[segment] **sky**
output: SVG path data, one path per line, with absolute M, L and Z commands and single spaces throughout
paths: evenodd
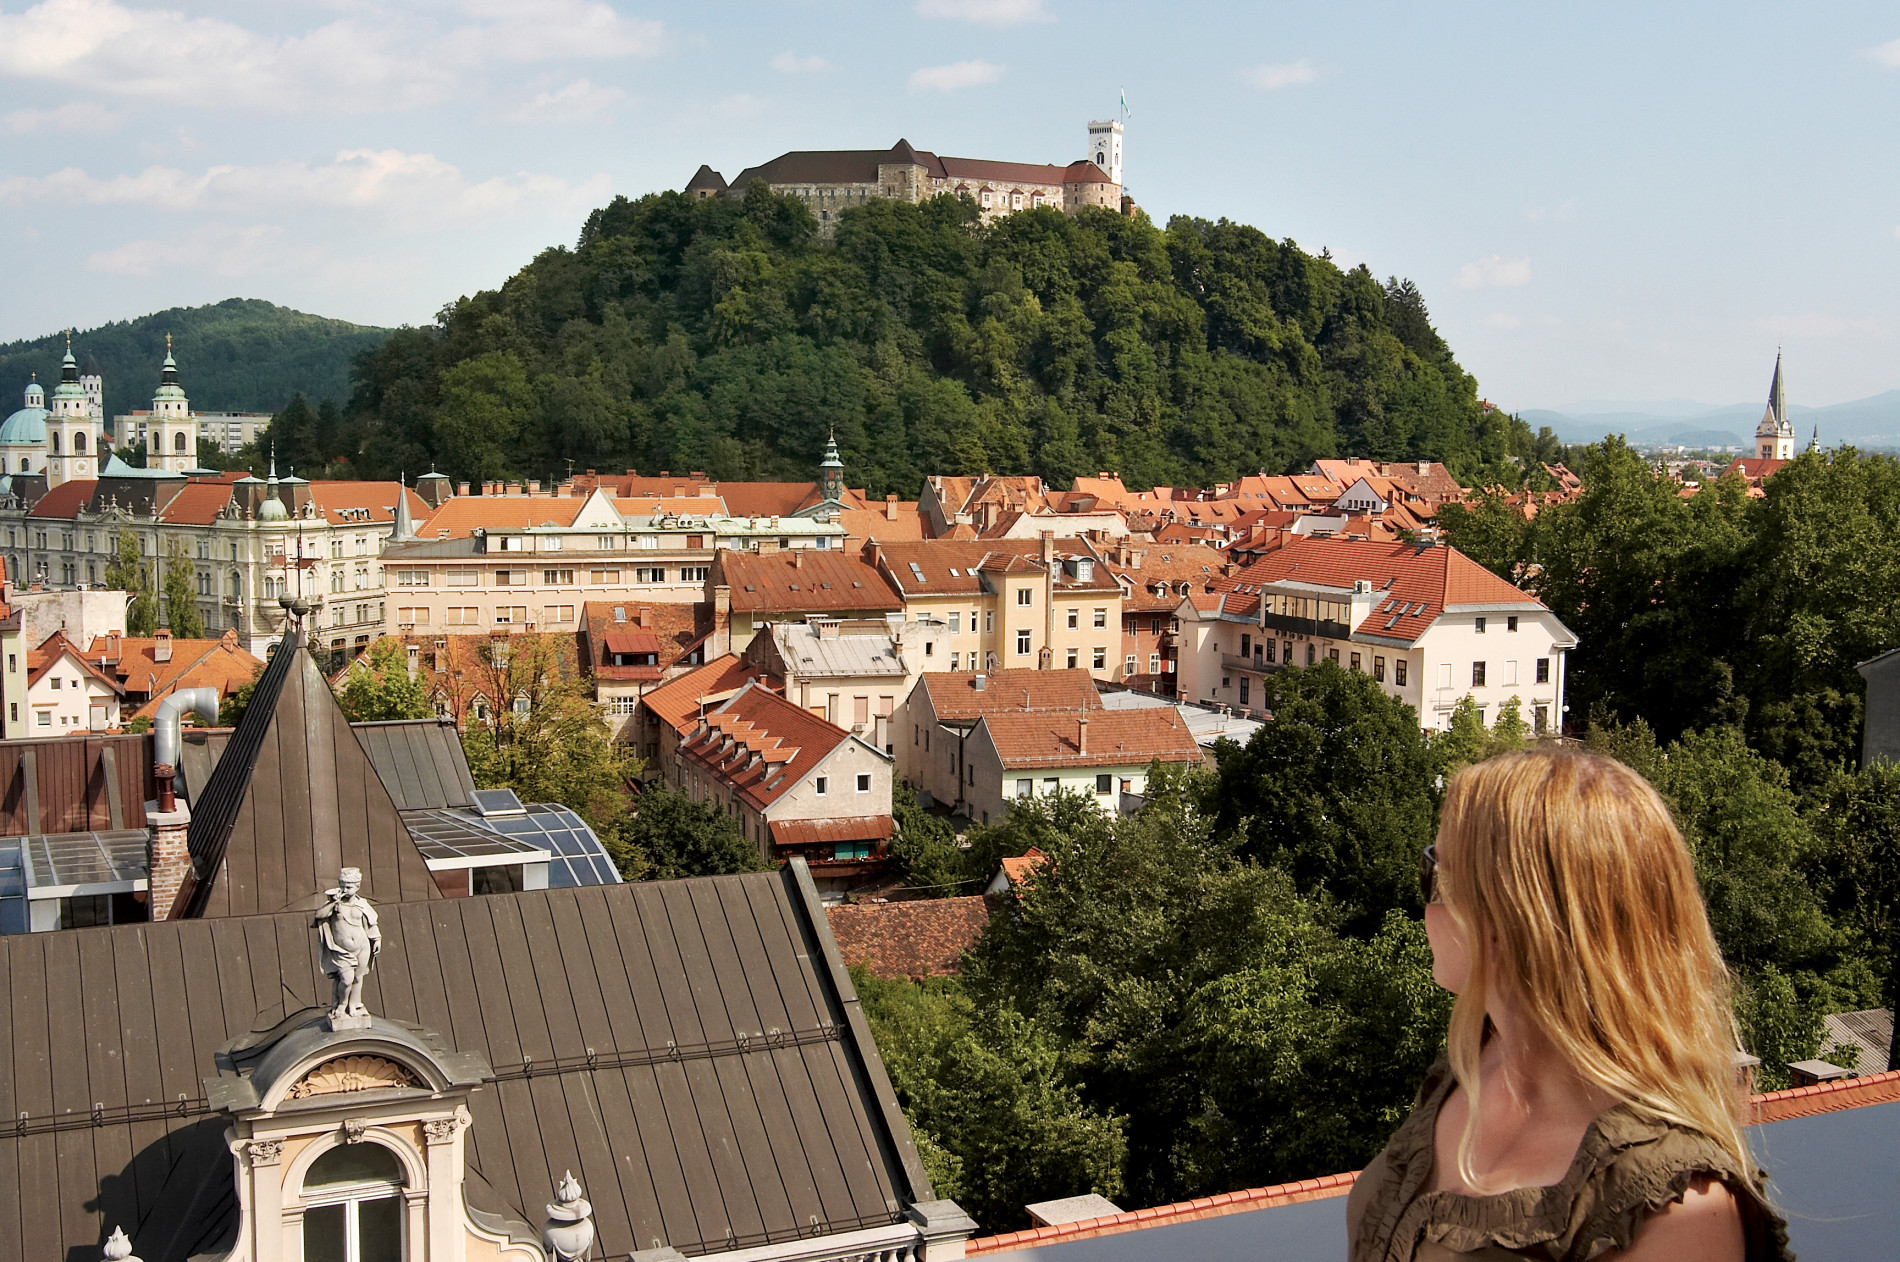
M 783 0 L 779 3 L 635 0 L 0 0 L 0 341 L 242 295 L 366 324 L 424 324 L 457 296 L 497 285 L 544 248 L 572 244 L 589 210 L 613 197 L 681 187 L 703 161 L 728 176 L 792 148 L 887 148 L 901 138 L 941 154 L 1063 164 L 1082 155 L 1088 120 L 1119 116 L 1126 96 L 1126 189 L 1160 225 L 1175 215 L 1230 219 L 1420 285 L 1438 327 L 1487 397 L 1512 410 L 1609 400 L 1729 403 L 1765 397 L 1777 345 L 1785 348 L 1790 402 L 1821 406 L 1900 388 L 1900 8 L 1870 4 L 1084 3 L 1080 0 Z

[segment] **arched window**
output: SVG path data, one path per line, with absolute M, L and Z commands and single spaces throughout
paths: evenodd
M 304 1179 L 303 1257 L 308 1262 L 402 1262 L 403 1168 L 394 1153 L 376 1142 L 361 1142 L 334 1147 L 313 1162 Z
M 82 453 L 87 450 L 87 444 L 85 432 L 81 431 L 74 434 L 73 447 L 75 452 Z
M 60 438 L 58 430 L 54 430 L 49 435 L 50 449 L 52 453 L 57 454 L 60 452 Z
M 175 452 L 184 453 L 187 447 L 187 438 L 185 433 L 181 430 L 175 434 L 173 446 Z
M 29 460 L 23 456 L 20 460 L 20 472 L 29 472 Z

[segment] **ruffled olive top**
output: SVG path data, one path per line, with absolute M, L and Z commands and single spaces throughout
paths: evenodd
M 1747 1176 L 1721 1148 L 1699 1133 L 1648 1118 L 1629 1105 L 1615 1105 L 1592 1121 L 1563 1180 L 1549 1187 L 1526 1187 L 1484 1196 L 1431 1190 L 1438 1113 L 1456 1081 L 1443 1059 L 1429 1071 L 1412 1113 L 1355 1183 L 1347 1207 L 1351 1262 L 1449 1262 L 1453 1259 L 1483 1259 L 1489 1262 L 1584 1262 L 1629 1245 L 1646 1215 L 1679 1200 L 1697 1177 L 1716 1177 L 1733 1189 L 1743 1217 L 1747 1262 L 1792 1262 L 1784 1224 L 1750 1187 Z

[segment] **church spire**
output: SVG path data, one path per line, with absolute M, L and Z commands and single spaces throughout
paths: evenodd
M 1779 348 L 1768 401 L 1769 409 L 1778 427 L 1788 425 L 1782 371 L 1782 355 Z

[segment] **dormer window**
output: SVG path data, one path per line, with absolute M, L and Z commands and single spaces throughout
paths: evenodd
M 307 1262 L 395 1262 L 402 1257 L 404 1172 L 400 1161 L 388 1148 L 372 1141 L 335 1146 L 314 1162 L 304 1177 L 303 1256 Z

